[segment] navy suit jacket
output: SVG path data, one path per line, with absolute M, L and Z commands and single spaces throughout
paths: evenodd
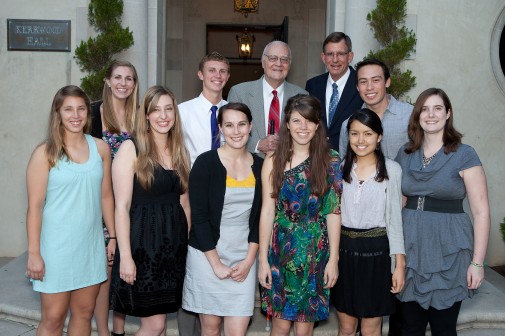
M 361 109 L 363 102 L 357 90 L 355 70 L 351 67 L 349 67 L 351 72 L 340 97 L 336 112 L 332 121 L 329 127 L 327 127 L 326 106 L 326 87 L 329 74 L 328 72 L 310 79 L 306 83 L 305 89 L 311 95 L 318 99 L 322 106 L 322 114 L 321 119 L 326 129 L 331 148 L 339 151 L 339 140 L 342 123 L 349 118 L 351 114 L 357 110 Z

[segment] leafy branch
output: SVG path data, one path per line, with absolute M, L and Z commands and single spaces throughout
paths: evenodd
M 96 100 L 100 99 L 102 94 L 103 80 L 106 71 L 113 59 L 114 55 L 126 50 L 134 44 L 133 35 L 128 27 L 123 28 L 121 24 L 121 19 L 123 12 L 123 0 L 91 0 L 88 7 L 88 22 L 98 34 L 94 38 L 90 37 L 87 41 L 81 41 L 80 45 L 75 49 L 75 58 L 77 63 L 82 71 L 89 74 L 81 79 L 81 85 L 84 91 L 90 96 L 91 100 Z
M 399 100 L 402 97 L 412 88 L 416 85 L 416 78 L 410 70 L 402 71 L 400 67 L 401 62 L 410 56 L 415 50 L 416 38 L 415 33 L 404 26 L 406 14 L 406 0 L 377 0 L 377 7 L 367 15 L 367 20 L 374 34 L 374 38 L 378 41 L 381 47 L 379 50 L 369 52 L 366 58 L 375 58 L 384 62 L 390 70 L 391 76 L 391 84 L 389 88 L 389 93 Z

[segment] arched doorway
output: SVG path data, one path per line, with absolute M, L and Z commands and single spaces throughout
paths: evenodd
M 223 97 L 226 99 L 228 92 L 233 85 L 244 82 L 258 79 L 263 73 L 261 62 L 262 53 L 266 45 L 273 40 L 280 40 L 288 43 L 288 24 L 289 20 L 286 16 L 280 25 L 253 25 L 213 24 L 206 24 L 206 31 L 207 38 L 206 45 L 206 53 L 213 51 L 218 51 L 230 61 L 230 78 L 223 91 Z M 251 57 L 247 58 L 240 58 L 238 48 L 237 38 L 246 32 L 254 41 Z
M 256 27 L 277 26 L 283 22 L 284 17 L 289 17 L 289 44 L 292 51 L 292 63 L 288 78 L 289 82 L 303 87 L 308 77 L 324 71 L 324 67 L 320 59 L 320 48 L 326 35 L 325 25 L 326 21 L 326 0 L 301 1 L 297 0 L 260 1 L 258 13 L 250 13 L 246 19 L 241 13 L 233 12 L 233 1 L 227 0 L 204 1 L 192 0 L 186 1 L 166 0 L 165 15 L 165 35 L 162 40 L 165 55 L 164 60 L 164 84 L 174 92 L 179 102 L 183 102 L 196 96 L 201 92 L 201 83 L 197 76 L 198 64 L 207 51 L 207 25 L 228 25 L 242 27 L 248 26 L 248 31 Z M 245 80 L 258 79 L 262 74 L 261 66 L 258 58 L 255 71 L 242 71 L 243 62 L 239 60 L 232 70 L 229 84 Z M 242 31 L 238 30 L 230 35 L 226 42 L 236 55 L 236 34 Z M 261 46 L 258 38 L 256 50 L 261 54 L 264 45 Z M 242 72 L 251 74 L 253 78 L 249 77 L 239 78 Z

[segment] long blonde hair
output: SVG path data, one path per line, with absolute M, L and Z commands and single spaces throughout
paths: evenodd
M 136 142 L 138 153 L 135 170 L 139 182 L 144 189 L 149 189 L 152 184 L 154 177 L 154 169 L 162 167 L 159 163 L 161 159 L 158 154 L 152 133 L 149 130 L 149 125 L 146 116 L 153 112 L 161 96 L 167 95 L 173 100 L 175 115 L 175 119 L 174 124 L 167 134 L 166 145 L 172 157 L 172 162 L 173 168 L 179 176 L 183 191 L 187 191 L 190 167 L 189 156 L 185 146 L 179 113 L 175 97 L 173 93 L 168 89 L 162 86 L 152 86 L 146 91 L 136 117 L 133 135 Z
M 45 151 L 50 167 L 54 167 L 59 160 L 65 157 L 69 158 L 70 157 L 65 147 L 65 130 L 62 122 L 60 110 L 66 97 L 78 97 L 83 99 L 85 103 L 87 111 L 87 116 L 86 123 L 83 130 L 84 133 L 89 133 L 91 126 L 90 100 L 86 94 L 80 87 L 73 85 L 68 85 L 58 90 L 54 96 L 51 108 L 47 135 L 45 142 L 46 146 Z
M 105 74 L 105 79 L 109 81 L 115 69 L 122 66 L 130 68 L 133 74 L 134 86 L 133 90 L 129 97 L 126 99 L 125 108 L 125 122 L 127 130 L 130 134 L 133 130 L 135 118 L 135 113 L 138 107 L 139 95 L 139 86 L 137 73 L 135 67 L 130 62 L 114 60 L 108 68 Z M 104 79 L 104 83 L 102 97 L 102 118 L 105 129 L 112 133 L 119 134 L 120 132 L 120 125 L 116 118 L 114 111 L 112 90 Z

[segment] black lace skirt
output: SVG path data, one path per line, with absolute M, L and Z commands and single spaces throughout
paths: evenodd
M 112 269 L 110 293 L 110 309 L 127 315 L 144 317 L 175 312 L 181 307 L 188 241 L 186 217 L 182 208 L 178 202 L 167 201 L 163 203 L 133 205 L 130 214 L 131 219 L 130 237 L 132 256 L 136 266 L 136 280 L 132 286 L 120 279 L 119 272 L 121 256 L 117 247 Z

